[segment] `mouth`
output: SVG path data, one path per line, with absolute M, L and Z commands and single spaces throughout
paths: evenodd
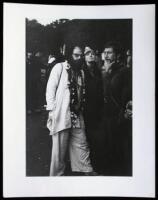
M 110 64 L 112 61 L 109 59 L 105 59 L 106 63 Z

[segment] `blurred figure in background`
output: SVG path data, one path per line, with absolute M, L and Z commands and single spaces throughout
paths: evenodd
M 32 87 L 33 81 L 33 53 L 31 52 L 27 52 L 26 57 L 26 106 L 27 114 L 31 114 L 34 108 L 33 101 L 33 85 Z
M 41 62 L 40 69 L 41 74 L 40 75 L 40 81 L 39 85 L 41 86 L 40 91 L 40 106 L 42 110 L 45 110 L 46 101 L 45 98 L 45 93 L 47 81 L 47 67 L 48 55 L 46 54 L 42 54 L 40 61 Z
M 131 66 L 132 68 L 132 54 L 130 49 L 128 49 L 126 53 L 127 58 L 126 62 L 126 66 L 130 68 Z
M 41 69 L 45 68 L 44 67 L 43 65 L 44 65 L 42 61 L 43 57 L 43 54 L 41 52 L 37 52 L 35 55 L 33 70 L 33 82 L 34 98 L 34 111 L 36 112 L 40 112 L 43 105 L 42 98 L 43 100 L 42 90 L 41 73 Z

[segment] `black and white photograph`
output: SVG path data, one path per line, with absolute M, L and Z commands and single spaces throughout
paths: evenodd
M 4 3 L 3 52 L 3 122 L 3 193 L 4 197 L 121 197 L 155 197 L 155 8 L 155 4 L 135 5 L 59 5 Z
M 27 121 L 26 126 L 27 130 L 26 135 L 27 140 L 26 147 L 27 158 L 26 162 L 27 170 L 27 176 L 66 176 L 70 175 L 93 176 L 132 176 L 132 19 L 102 19 L 98 20 L 92 19 L 87 20 L 85 19 L 61 19 L 54 21 L 47 25 L 42 25 L 35 19 L 30 20 L 26 18 L 26 97 Z

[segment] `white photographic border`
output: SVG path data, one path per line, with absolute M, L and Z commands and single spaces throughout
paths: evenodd
M 155 197 L 155 4 L 143 5 L 93 6 L 67 6 L 27 4 L 8 3 L 4 3 L 4 23 L 3 32 L 4 36 L 3 74 L 3 117 L 4 121 L 3 126 L 3 193 L 4 197 L 27 197 L 84 196 L 101 196 L 124 197 Z M 133 142 L 133 177 L 109 177 L 111 176 L 99 177 L 26 177 L 26 116 L 25 109 L 26 105 L 25 86 L 25 18 L 39 19 L 37 18 L 46 18 L 54 20 L 62 18 L 73 19 L 133 19 Z

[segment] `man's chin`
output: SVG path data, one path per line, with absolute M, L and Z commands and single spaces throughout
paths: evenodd
M 105 59 L 105 62 L 108 64 L 112 63 L 112 61 L 108 59 Z

